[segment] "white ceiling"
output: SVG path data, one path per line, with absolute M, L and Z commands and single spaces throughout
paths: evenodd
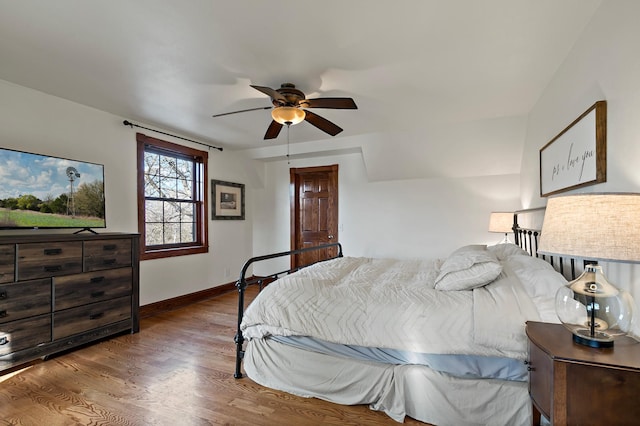
M 491 129 L 504 118 L 509 124 L 528 113 L 603 0 L 326 0 L 313 2 L 300 0 L 125 0 L 94 1 L 80 0 L 0 0 L 0 78 L 127 118 L 230 149 L 242 149 L 286 144 L 286 131 L 273 141 L 261 140 L 271 120 L 269 111 L 261 110 L 212 119 L 213 114 L 270 105 L 269 98 L 248 86 L 252 84 L 277 88 L 283 82 L 294 82 L 309 97 L 343 96 L 355 98 L 359 110 L 313 110 L 345 129 L 332 142 L 372 139 L 394 142 L 392 135 L 414 135 L 403 142 L 441 146 L 459 135 L 447 136 L 446 128 L 464 128 L 467 136 L 476 128 L 488 132 L 478 140 L 491 141 Z M 305 122 L 291 128 L 291 144 L 332 138 Z M 517 129 L 516 145 L 524 139 L 524 124 Z

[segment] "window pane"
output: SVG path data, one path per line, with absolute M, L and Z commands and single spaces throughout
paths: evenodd
M 192 171 L 194 166 L 193 165 L 193 161 L 184 159 L 177 159 L 177 168 L 179 177 L 188 181 L 193 180 L 193 175 Z
M 159 197 L 160 193 L 159 192 L 159 178 L 156 176 L 145 175 L 145 197 Z
M 160 197 L 165 198 L 174 199 L 178 198 L 176 188 L 176 179 L 174 178 L 160 177 Z
M 163 201 L 147 200 L 145 204 L 145 222 L 149 223 L 150 222 L 163 222 Z
M 145 173 L 151 175 L 159 175 L 159 166 L 160 158 L 159 154 L 146 152 L 144 156 Z
M 155 245 L 159 245 L 163 244 L 163 223 L 147 223 L 145 227 L 145 244 L 149 246 Z
M 164 227 L 164 234 L 165 244 L 177 244 L 181 242 L 180 233 L 180 223 L 171 223 L 165 222 Z
M 194 223 L 182 223 L 181 226 L 181 242 L 186 243 L 192 242 L 196 241 L 196 237 L 195 239 L 196 233 L 196 228 Z
M 145 168 L 144 176 L 145 186 L 145 197 L 155 197 L 159 196 L 159 155 L 150 153 L 145 153 L 145 162 L 144 160 Z
M 193 222 L 194 220 L 194 204 L 188 203 L 180 203 L 182 204 L 181 211 L 181 216 L 180 221 L 183 222 Z
M 176 223 L 180 221 L 180 208 L 178 203 L 172 202 L 164 202 L 164 222 L 169 223 Z
M 177 177 L 176 170 L 176 160 L 175 158 L 162 155 L 160 158 L 160 175 L 163 177 L 170 177 L 174 178 Z
M 188 181 L 184 179 L 180 179 L 176 181 L 177 187 L 178 199 L 189 200 L 193 199 L 193 195 L 192 188 L 193 185 L 191 181 Z

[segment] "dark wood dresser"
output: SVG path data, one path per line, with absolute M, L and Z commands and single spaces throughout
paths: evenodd
M 533 425 L 539 425 L 541 413 L 550 420 L 552 425 L 637 425 L 640 419 L 640 343 L 626 336 L 616 340 L 613 348 L 593 348 L 573 342 L 571 333 L 563 325 L 537 322 L 527 322 L 526 330 L 529 341 L 529 390 L 533 406 Z
M 128 331 L 134 333 L 139 331 L 139 269 L 138 250 L 139 238 L 137 234 L 106 233 L 102 234 L 58 234 L 6 236 L 0 237 L 0 373 L 13 367 L 122 332 Z

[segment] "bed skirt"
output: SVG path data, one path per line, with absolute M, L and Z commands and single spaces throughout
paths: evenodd
M 531 409 L 527 382 L 486 379 L 468 379 L 455 377 L 418 365 L 396 365 L 350 359 L 308 351 L 266 339 L 255 339 L 248 341 L 244 359 L 244 366 L 247 376 L 259 384 L 303 397 L 313 397 L 344 405 L 368 404 L 372 410 L 382 411 L 398 422 L 403 422 L 405 416 L 439 426 L 486 425 L 529 425 L 531 421 Z

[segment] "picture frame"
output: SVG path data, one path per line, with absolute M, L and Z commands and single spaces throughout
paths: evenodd
M 240 183 L 235 183 L 211 179 L 212 210 L 212 220 L 245 220 L 245 185 Z
M 606 101 L 598 101 L 543 147 L 539 150 L 540 174 L 540 196 L 544 197 L 585 186 L 606 182 Z

